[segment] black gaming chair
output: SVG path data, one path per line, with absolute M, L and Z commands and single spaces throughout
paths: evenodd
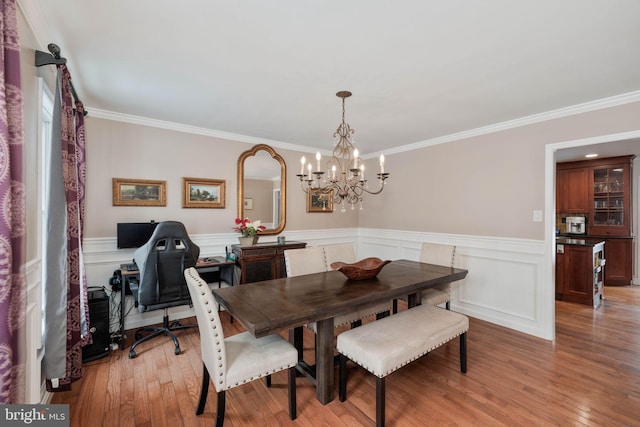
M 149 240 L 145 245 L 136 250 L 134 258 L 140 273 L 139 283 L 131 285 L 131 290 L 140 313 L 164 308 L 163 327 L 147 327 L 136 330 L 135 340 L 130 349 L 129 358 L 136 358 L 135 349 L 138 345 L 150 339 L 163 334 L 169 336 L 174 342 L 176 356 L 181 352 L 179 343 L 172 331 L 189 327 L 197 327 L 197 324 L 189 325 L 182 325 L 177 320 L 169 324 L 168 313 L 169 307 L 191 304 L 191 300 L 184 276 L 184 269 L 196 266 L 200 250 L 190 239 L 183 224 L 175 221 L 165 221 L 159 223 Z

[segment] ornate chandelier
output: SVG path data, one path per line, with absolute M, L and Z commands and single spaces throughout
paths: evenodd
M 362 196 L 366 193 L 375 195 L 381 193 L 389 174 L 384 172 L 384 155 L 380 154 L 380 172 L 376 174 L 378 182 L 378 188 L 374 190 L 369 189 L 368 180 L 365 179 L 365 165 L 353 143 L 352 138 L 354 131 L 345 121 L 345 99 L 353 94 L 348 91 L 340 91 L 335 94 L 342 99 L 342 121 L 333 136 L 337 139 L 331 158 L 327 162 L 327 172 L 321 170 L 321 152 L 316 152 L 316 170 L 312 171 L 313 167 L 311 160 L 307 165 L 304 155 L 301 159 L 301 169 L 298 175 L 301 183 L 301 187 L 306 193 L 317 194 L 321 198 L 332 198 L 333 202 L 341 204 L 341 212 L 346 212 L 346 205 L 350 203 L 352 211 L 358 203 L 362 211 L 363 207 L 363 200 Z

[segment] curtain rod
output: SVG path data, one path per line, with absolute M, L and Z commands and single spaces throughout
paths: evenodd
M 61 49 L 54 43 L 50 43 L 47 47 L 50 53 L 46 53 L 38 50 L 35 51 L 35 63 L 36 67 L 47 65 L 56 65 L 56 67 L 65 63 L 66 65 L 67 59 L 60 56 Z M 70 86 L 71 92 L 75 102 L 80 102 L 72 82 L 70 82 Z M 84 113 L 85 117 L 88 113 L 85 109 Z

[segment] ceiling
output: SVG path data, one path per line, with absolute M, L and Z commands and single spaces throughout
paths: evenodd
M 640 100 L 640 1 L 634 0 L 483 0 L 400 0 L 389 2 L 323 0 L 316 2 L 293 0 L 264 1 L 176 0 L 97 1 L 73 0 L 22 0 L 18 1 L 44 50 L 50 41 L 59 45 L 73 76 L 74 88 L 92 116 L 133 117 L 176 124 L 234 140 L 265 142 L 304 149 L 330 151 L 334 143 L 333 134 L 341 120 L 341 101 L 334 94 L 343 89 L 354 93 L 346 102 L 346 121 L 352 126 L 357 147 L 366 155 L 436 141 L 533 116 L 574 108 L 629 94 Z

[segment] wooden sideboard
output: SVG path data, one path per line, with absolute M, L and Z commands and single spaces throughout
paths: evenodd
M 286 276 L 286 267 L 284 257 L 284 251 L 290 249 L 299 249 L 307 247 L 305 242 L 290 241 L 280 244 L 276 242 L 264 243 L 259 243 L 253 246 L 242 246 L 238 244 L 231 246 L 231 250 L 235 257 L 236 266 L 240 269 L 240 284 L 287 277 Z

